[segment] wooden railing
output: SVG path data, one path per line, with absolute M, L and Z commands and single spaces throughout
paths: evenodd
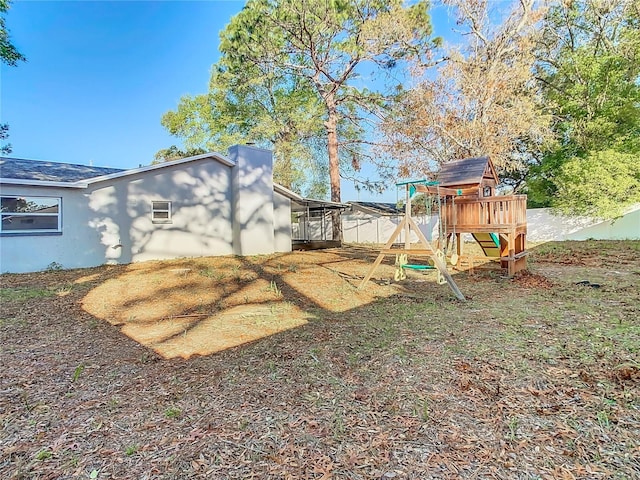
M 442 207 L 443 218 L 448 234 L 455 230 L 459 232 L 496 232 L 505 231 L 519 227 L 526 227 L 526 195 L 512 195 L 510 196 L 499 196 L 468 199 L 448 199 L 447 204 Z

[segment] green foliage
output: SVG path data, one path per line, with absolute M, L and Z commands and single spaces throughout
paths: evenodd
M 535 204 L 556 206 L 562 210 L 605 217 L 619 214 L 625 206 L 638 201 L 637 191 L 638 179 L 637 169 L 632 166 L 640 154 L 640 38 L 638 34 L 640 2 L 636 0 L 621 2 L 590 0 L 586 2 L 570 2 L 557 5 L 549 11 L 539 54 L 540 59 L 537 76 L 543 89 L 546 107 L 554 116 L 555 142 L 548 147 L 540 162 L 532 168 L 528 184 L 530 199 Z
M 157 164 L 161 163 L 185 158 L 202 154 L 207 153 L 204 149 L 200 148 L 192 148 L 185 151 L 180 150 L 177 146 L 173 145 L 168 148 L 159 150 L 155 155 L 152 164 Z
M 317 172 L 314 142 L 322 132 L 322 112 L 318 110 L 318 100 L 298 83 L 292 83 L 261 70 L 255 66 L 233 62 L 225 57 L 214 67 L 210 82 L 209 93 L 205 95 L 186 96 L 181 99 L 177 110 L 168 112 L 162 117 L 162 123 L 171 133 L 184 139 L 186 147 L 194 149 L 204 147 L 208 150 L 224 152 L 232 145 L 252 141 L 261 146 L 273 149 L 275 158 L 274 180 L 288 188 L 299 190 L 307 183 L 313 184 Z
M 7 0 L 0 0 L 0 64 L 4 63 L 5 65 L 12 66 L 17 66 L 18 61 L 26 61 L 26 59 L 15 47 L 10 41 L 9 34 L 5 26 L 5 16 L 9 8 L 10 2 Z M 8 124 L 4 123 L 0 125 L 0 140 L 6 140 L 9 136 L 8 132 L 9 128 Z M 11 144 L 0 144 L 0 155 L 9 155 L 12 151 Z
M 46 449 L 42 450 L 41 450 L 37 453 L 35 458 L 40 461 L 48 459 L 52 457 L 53 456 L 52 452 Z
M 6 140 L 9 136 L 8 129 L 9 131 L 9 125 L 7 124 L 0 124 L 0 140 Z M 7 155 L 11 153 L 12 149 L 11 144 L 0 144 L 0 155 Z
M 180 409 L 176 407 L 170 407 L 165 410 L 165 417 L 170 418 L 178 418 L 181 414 L 182 413 Z
M 574 157 L 563 164 L 556 179 L 558 187 L 558 198 L 556 207 L 564 213 L 590 215 L 606 218 L 613 218 L 623 213 L 625 206 L 640 202 L 640 157 L 636 154 L 630 154 L 620 153 L 613 150 L 590 152 L 585 158 Z
M 80 376 L 83 372 L 85 368 L 84 364 L 79 364 L 75 369 L 72 378 L 72 382 L 76 382 L 80 377 Z
M 0 0 L 0 63 L 3 63 L 9 66 L 16 66 L 19 61 L 26 61 L 26 59 L 16 48 L 10 41 L 9 33 L 5 26 L 5 16 L 9 8 L 10 2 L 7 0 Z
M 210 150 L 225 152 L 231 145 L 251 141 L 261 146 L 273 149 L 275 157 L 274 174 L 275 181 L 289 188 L 301 190 L 304 185 L 317 183 L 317 140 L 323 135 L 322 111 L 317 97 L 307 84 L 295 78 L 289 78 L 272 65 L 245 61 L 244 57 L 236 53 L 240 41 L 252 41 L 245 31 L 233 32 L 234 25 L 239 24 L 241 29 L 249 27 L 251 16 L 245 9 L 239 18 L 235 17 L 221 35 L 222 58 L 212 69 L 208 95 L 186 96 L 181 99 L 177 110 L 168 112 L 162 117 L 162 123 L 171 133 L 184 139 L 186 147 L 191 148 L 204 146 Z
M 128 446 L 125 450 L 125 454 L 128 456 L 131 456 L 137 453 L 138 449 L 139 449 L 138 445 L 130 445 L 132 446 Z
M 0 302 L 6 302 L 13 301 L 22 302 L 34 298 L 41 298 L 54 296 L 55 292 L 53 290 L 34 287 L 16 287 L 14 288 L 4 288 L 0 289 Z

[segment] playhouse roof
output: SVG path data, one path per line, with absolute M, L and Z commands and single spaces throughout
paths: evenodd
M 452 186 L 476 184 L 480 184 L 485 176 L 493 177 L 496 182 L 500 181 L 489 157 L 485 156 L 452 161 L 442 165 L 441 169 L 437 176 L 440 186 Z

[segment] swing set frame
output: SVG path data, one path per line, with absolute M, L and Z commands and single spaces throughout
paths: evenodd
M 412 208 L 411 201 L 413 196 L 416 192 L 427 193 L 435 196 L 441 206 L 441 195 L 456 195 L 456 190 L 439 187 L 438 183 L 425 180 L 415 180 L 396 184 L 397 187 L 405 187 L 406 200 L 404 217 L 380 251 L 378 256 L 357 289 L 362 289 L 369 280 L 386 255 L 425 256 L 430 257 L 441 278 L 447 283 L 457 298 L 462 301 L 466 300 L 451 275 L 447 269 L 445 256 L 439 248 L 434 248 L 417 226 L 412 217 Z M 391 248 L 404 230 L 404 248 Z M 419 244 L 419 248 L 411 248 L 411 234 L 412 230 L 416 234 Z M 447 240 L 446 231 L 442 239 L 443 228 L 439 225 L 440 237 L 438 241 L 446 246 Z M 398 264 L 398 268 L 413 268 Z M 441 212 L 439 212 L 439 224 L 441 220 Z

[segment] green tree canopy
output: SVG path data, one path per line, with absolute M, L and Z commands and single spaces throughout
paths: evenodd
M 225 151 L 233 144 L 251 141 L 275 151 L 274 177 L 277 182 L 293 190 L 323 191 L 324 179 L 319 179 L 317 173 L 315 140 L 322 135 L 322 126 L 318 120 L 323 113 L 314 92 L 299 83 L 270 71 L 260 70 L 257 65 L 235 63 L 224 57 L 213 67 L 208 94 L 185 96 L 180 100 L 177 110 L 168 112 L 162 117 L 162 124 L 173 134 L 182 138 L 188 148 L 202 148 L 215 151 Z
M 624 207 L 640 202 L 640 160 L 637 154 L 622 153 L 614 150 L 594 150 L 583 157 L 574 157 L 564 162 L 556 176 L 558 188 L 556 207 L 562 211 L 575 214 L 590 215 L 601 213 L 601 216 L 614 217 L 624 212 Z
M 26 61 L 26 59 L 16 48 L 11 42 L 8 30 L 6 28 L 5 16 L 11 3 L 7 0 L 0 0 L 0 60 L 7 65 L 12 66 L 16 66 L 19 61 Z
M 185 158 L 202 154 L 207 153 L 205 149 L 199 148 L 194 148 L 188 149 L 184 151 L 180 149 L 177 146 L 173 145 L 168 148 L 159 150 L 155 155 L 152 164 L 157 164 Z
M 550 9 L 546 19 L 543 40 L 540 45 L 537 76 L 544 94 L 545 107 L 554 117 L 555 141 L 532 170 L 529 181 L 529 194 L 533 205 L 551 205 L 566 213 L 582 213 L 606 218 L 618 215 L 625 207 L 638 200 L 638 169 L 632 167 L 633 162 L 640 163 L 640 34 L 640 1 L 589 0 L 584 2 L 561 2 Z
M 9 8 L 10 1 L 6 0 L 0 0 L 0 63 L 3 63 L 9 66 L 17 66 L 19 61 L 26 61 L 26 59 L 16 48 L 10 41 L 9 33 L 6 28 L 5 16 Z M 0 124 L 0 140 L 6 140 L 9 136 L 9 125 L 5 123 L 6 124 Z M 7 155 L 12 152 L 11 144 L 0 144 L 0 154 Z
M 340 167 L 346 165 L 357 168 L 365 153 L 367 122 L 384 101 L 382 95 L 367 88 L 358 80 L 361 73 L 388 71 L 407 58 L 426 54 L 431 46 L 431 31 L 426 2 L 420 1 L 406 8 L 401 0 L 249 0 L 243 10 L 235 16 L 221 34 L 221 61 L 214 68 L 209 95 L 185 98 L 177 112 L 165 115 L 164 123 L 176 133 L 202 141 L 212 138 L 229 141 L 251 133 L 255 142 L 270 142 L 292 178 L 285 183 L 295 184 L 296 171 L 289 159 L 304 160 L 297 165 L 309 165 L 309 158 L 317 159 L 323 148 L 332 201 L 340 201 Z M 340 222 L 334 221 L 334 239 L 341 236 Z

